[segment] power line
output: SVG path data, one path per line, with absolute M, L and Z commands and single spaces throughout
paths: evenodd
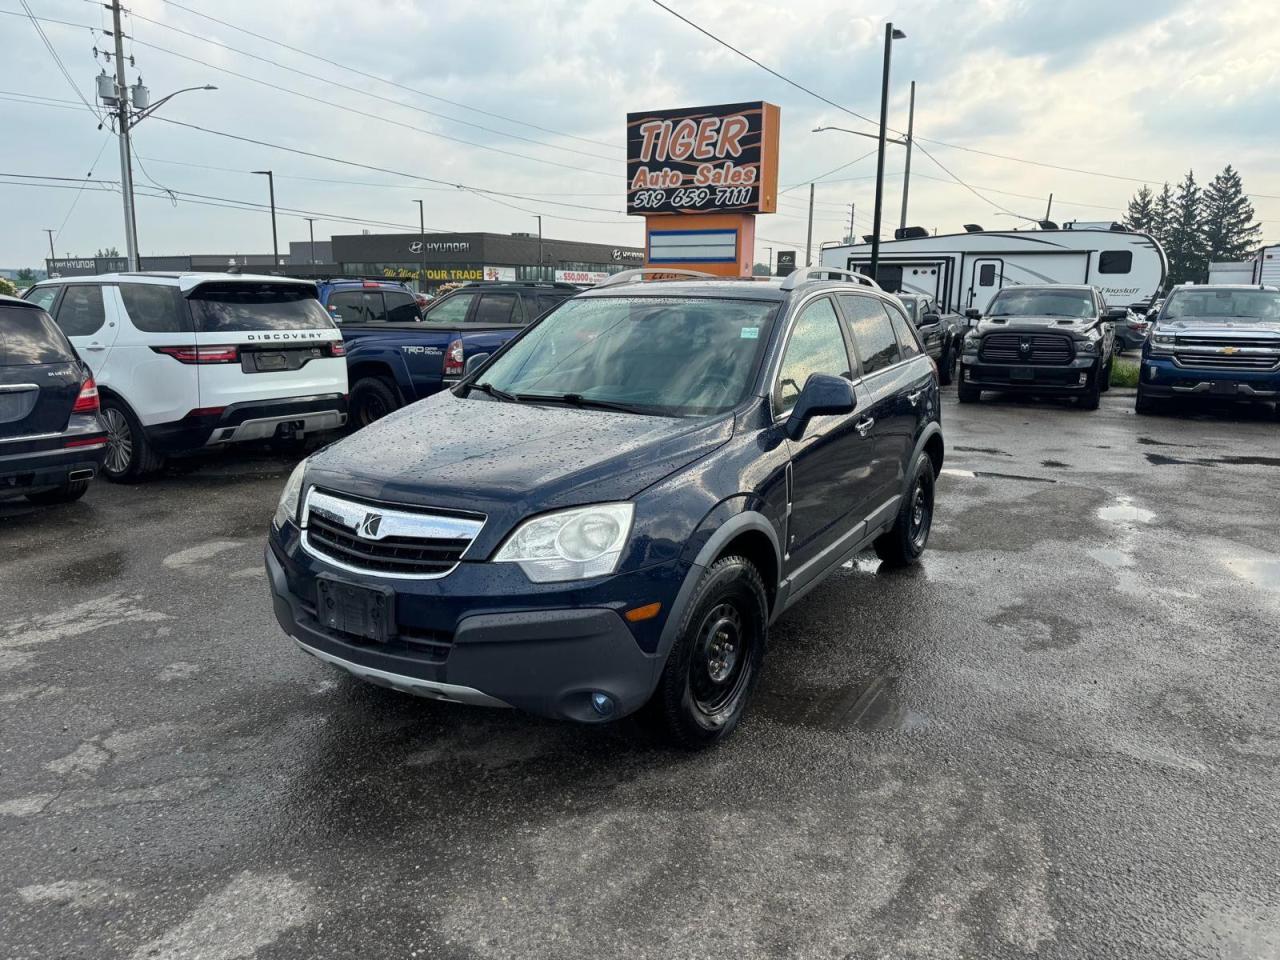
M 60 237 L 77 205 L 86 185 L 92 181 L 93 172 L 99 162 L 111 135 L 106 134 L 90 166 L 85 179 L 75 196 L 67 212 L 53 237 L 54 243 Z
M 878 150 L 872 150 L 854 159 L 815 177 L 795 183 L 779 192 L 780 196 L 799 187 L 807 185 L 812 182 L 819 182 L 832 174 L 849 167 L 876 154 Z
M 1005 207 L 985 196 L 966 182 L 962 180 L 933 156 L 927 149 L 918 143 L 914 145 L 930 160 L 957 183 L 964 187 L 980 199 L 1000 211 L 1007 213 L 1014 213 Z
M 58 69 L 72 88 L 78 99 L 101 124 L 102 118 L 93 105 L 86 99 L 73 79 L 65 65 L 45 33 L 39 22 L 39 18 L 35 16 L 26 0 L 18 0 L 45 47 L 54 61 Z
M 399 107 L 496 135 L 551 149 L 609 162 L 616 162 L 617 158 L 565 147 L 493 128 L 429 110 L 369 91 L 360 91 L 361 96 L 378 100 Z M 134 12 L 133 18 L 234 53 L 316 81 L 350 90 L 350 86 L 345 82 L 331 79 L 283 64 L 276 60 L 233 47 L 218 40 L 197 34 Z
M 317 60 L 369 79 L 433 100 L 506 122 L 542 132 L 604 147 L 621 152 L 617 145 L 571 134 L 535 124 L 434 95 L 321 56 L 315 50 L 305 50 L 254 32 L 225 20 L 210 15 L 186 6 L 173 0 L 162 0 L 168 5 L 262 41 L 291 51 L 312 60 Z

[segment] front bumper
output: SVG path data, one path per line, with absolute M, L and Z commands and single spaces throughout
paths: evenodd
M 962 355 L 961 378 L 964 383 L 992 390 L 1041 394 L 1066 394 L 1082 392 L 1089 386 L 1091 373 L 1097 362 L 1097 357 L 1079 357 L 1066 364 L 1044 365 L 1013 365 L 984 362 L 975 354 Z
M 190 415 L 178 421 L 146 427 L 148 439 L 156 449 L 164 453 L 173 453 L 254 440 L 269 439 L 283 431 L 295 436 L 337 429 L 345 425 L 347 418 L 347 397 L 343 394 L 326 395 L 252 401 L 231 405 L 216 413 Z
M 1143 396 L 1168 397 L 1214 398 L 1232 400 L 1280 400 L 1280 370 L 1261 371 L 1245 370 L 1204 369 L 1180 366 L 1170 357 L 1148 353 L 1142 357 L 1139 382 Z
M 472 590 L 494 579 L 488 564 L 463 564 L 447 578 L 419 583 L 397 581 L 396 614 L 400 635 L 387 643 L 369 642 L 329 629 L 317 619 L 314 574 L 324 571 L 361 586 L 387 583 L 333 569 L 318 570 L 304 553 L 292 560 L 287 549 L 270 542 L 265 557 L 277 622 L 308 653 L 362 679 L 424 697 L 472 704 L 515 707 L 538 715 L 587 722 L 608 721 L 635 711 L 651 697 L 664 661 L 658 650 L 645 650 L 620 613 L 632 602 L 608 601 L 606 594 L 629 598 L 641 586 L 645 597 L 654 597 L 670 579 L 669 598 L 664 594 L 664 613 L 679 586 L 678 579 L 646 571 L 609 578 L 594 588 L 560 584 L 558 591 L 520 597 L 493 590 L 487 595 Z M 593 693 L 607 693 L 615 707 L 605 716 L 592 707 Z M 662 619 L 645 625 L 660 632 Z

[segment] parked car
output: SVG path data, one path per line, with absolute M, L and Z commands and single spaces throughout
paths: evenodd
M 346 363 L 341 335 L 320 305 L 314 282 L 273 276 L 147 272 L 42 281 L 31 288 L 26 299 L 46 309 L 91 368 L 101 396 L 102 414 L 110 434 L 102 472 L 113 481 L 138 481 L 158 470 L 168 456 L 252 440 L 274 440 L 291 444 L 312 433 L 335 429 L 345 424 L 347 407 Z
M 655 271 L 626 271 L 552 310 L 457 385 L 332 445 L 300 464 L 285 484 L 264 556 L 278 622 L 307 652 L 362 679 L 436 699 L 516 707 L 551 717 L 598 723 L 638 711 L 676 743 L 698 747 L 719 741 L 738 723 L 761 668 L 770 623 L 854 555 L 870 546 L 890 566 L 915 562 L 927 545 L 944 451 L 935 372 L 897 299 L 843 271 L 805 267 L 775 285 L 701 278 L 645 282 Z
M 99 414 L 99 396 L 93 377 L 45 310 L 28 301 L 0 295 L 0 499 L 22 496 L 38 504 L 66 503 L 80 498 L 99 469 L 107 446 L 106 428 Z
M 422 302 L 404 283 L 392 280 L 358 279 L 335 278 L 317 281 L 317 296 L 335 322 L 340 324 L 416 322 L 422 319 Z
M 1139 310 L 1135 310 L 1133 306 L 1128 307 L 1124 320 L 1117 320 L 1114 325 L 1116 337 L 1115 344 L 1115 353 L 1120 354 L 1131 348 L 1140 348 L 1146 339 L 1150 323 L 1146 316 L 1146 311 L 1139 306 Z
M 909 318 L 915 326 L 927 353 L 935 361 L 941 385 L 949 385 L 952 381 L 958 366 L 962 341 L 967 329 L 966 319 L 955 313 L 942 312 L 933 298 L 925 294 L 897 293 L 897 297 L 903 303 Z
M 389 289 L 365 289 L 360 294 L 340 290 L 329 295 L 331 315 L 339 322 L 347 349 L 352 423 L 362 428 L 406 404 L 423 399 L 459 381 L 467 362 L 478 363 L 514 337 L 528 322 L 582 289 L 570 284 L 491 282 L 470 284 L 435 301 L 426 310 L 422 321 L 396 322 L 388 310 L 386 320 L 364 308 L 355 314 L 346 304 L 355 297 L 384 298 L 388 306 L 397 294 Z
M 958 393 L 960 403 L 978 402 L 983 390 L 1030 394 L 1076 396 L 1082 409 L 1097 410 L 1100 393 L 1108 391 L 1114 358 L 1114 323 L 1128 315 L 1124 307 L 1109 308 L 1095 286 L 1077 285 L 1009 286 L 994 296 L 984 315 L 971 308 L 966 315 L 979 323 L 964 337 Z
M 1280 401 L 1280 289 L 1266 286 L 1219 285 L 1210 286 L 1188 285 L 1174 287 L 1164 304 L 1143 347 L 1135 407 L 1137 414 L 1155 413 L 1160 404 L 1172 398 L 1212 398 L 1245 401 Z

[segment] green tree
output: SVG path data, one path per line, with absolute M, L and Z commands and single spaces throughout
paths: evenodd
M 111 246 L 104 249 L 99 249 L 95 255 L 97 258 L 119 257 L 120 255 L 117 248 L 115 246 Z
M 0 277 L 0 295 L 17 296 L 17 289 L 11 281 L 4 277 Z
M 1189 282 L 1203 282 L 1207 273 L 1208 254 L 1203 225 L 1204 201 L 1201 190 L 1195 180 L 1193 171 L 1189 171 L 1178 187 L 1173 204 L 1172 219 L 1168 227 L 1166 250 L 1169 260 L 1169 283 L 1174 284 Z
M 752 267 L 752 274 L 756 276 L 766 276 L 770 275 L 769 267 L 765 264 L 756 262 Z
M 1155 225 L 1155 197 L 1149 186 L 1145 185 L 1130 200 L 1124 222 L 1129 229 L 1137 232 L 1152 233 Z
M 1209 261 L 1238 261 L 1246 259 L 1260 242 L 1261 226 L 1254 218 L 1255 212 L 1244 190 L 1239 173 L 1229 164 L 1211 182 L 1204 192 L 1204 229 L 1207 254 Z
M 1170 225 L 1173 218 L 1174 198 L 1169 183 L 1165 182 L 1159 195 L 1154 199 L 1152 217 L 1152 234 L 1160 241 L 1161 245 L 1167 247 Z
M 34 271 L 30 268 L 21 268 L 16 275 L 16 280 L 19 285 L 29 285 L 35 283 L 37 278 Z

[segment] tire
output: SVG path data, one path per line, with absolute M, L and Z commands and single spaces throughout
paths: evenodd
M 979 402 L 981 395 L 981 388 L 966 383 L 963 371 L 961 369 L 957 384 L 957 395 L 959 403 L 974 403 Z
M 102 399 L 101 412 L 108 429 L 108 443 L 102 471 L 108 480 L 120 483 L 140 482 L 160 470 L 164 464 L 164 458 L 156 454 L 147 439 L 140 423 L 128 407 L 113 397 L 107 397 Z
M 1095 369 L 1089 376 L 1085 390 L 1078 396 L 1078 404 L 1082 410 L 1095 411 L 1099 408 L 1101 391 L 1100 382 L 1101 370 Z
M 953 344 L 948 344 L 943 353 L 939 363 L 939 384 L 945 386 L 949 385 L 953 382 L 956 362 L 956 357 Z
M 1111 379 L 1114 363 L 1114 354 L 1108 360 L 1099 385 L 1099 391 L 1104 393 L 1110 390 L 1111 384 Z
M 41 505 L 50 505 L 68 503 L 78 500 L 84 495 L 88 488 L 90 480 L 79 480 L 75 481 L 68 481 L 61 486 L 52 489 L 26 495 L 26 499 L 33 503 Z
M 1140 385 L 1135 396 L 1135 414 L 1140 415 L 1152 415 L 1158 412 L 1157 401 L 1150 397 L 1144 395 Z
M 874 541 L 874 549 L 881 561 L 892 567 L 904 567 L 916 563 L 926 548 L 934 510 L 935 479 L 932 459 L 922 452 L 914 464 L 909 485 L 892 528 Z
M 765 586 L 755 565 L 741 556 L 726 556 L 706 569 L 695 589 L 653 696 L 642 710 L 642 720 L 668 744 L 685 749 L 704 749 L 728 738 L 741 719 L 760 672 L 767 638 L 768 608 Z
M 355 429 L 360 429 L 380 419 L 401 406 L 398 394 L 394 386 L 384 378 L 369 376 L 357 380 L 350 390 L 350 420 Z

